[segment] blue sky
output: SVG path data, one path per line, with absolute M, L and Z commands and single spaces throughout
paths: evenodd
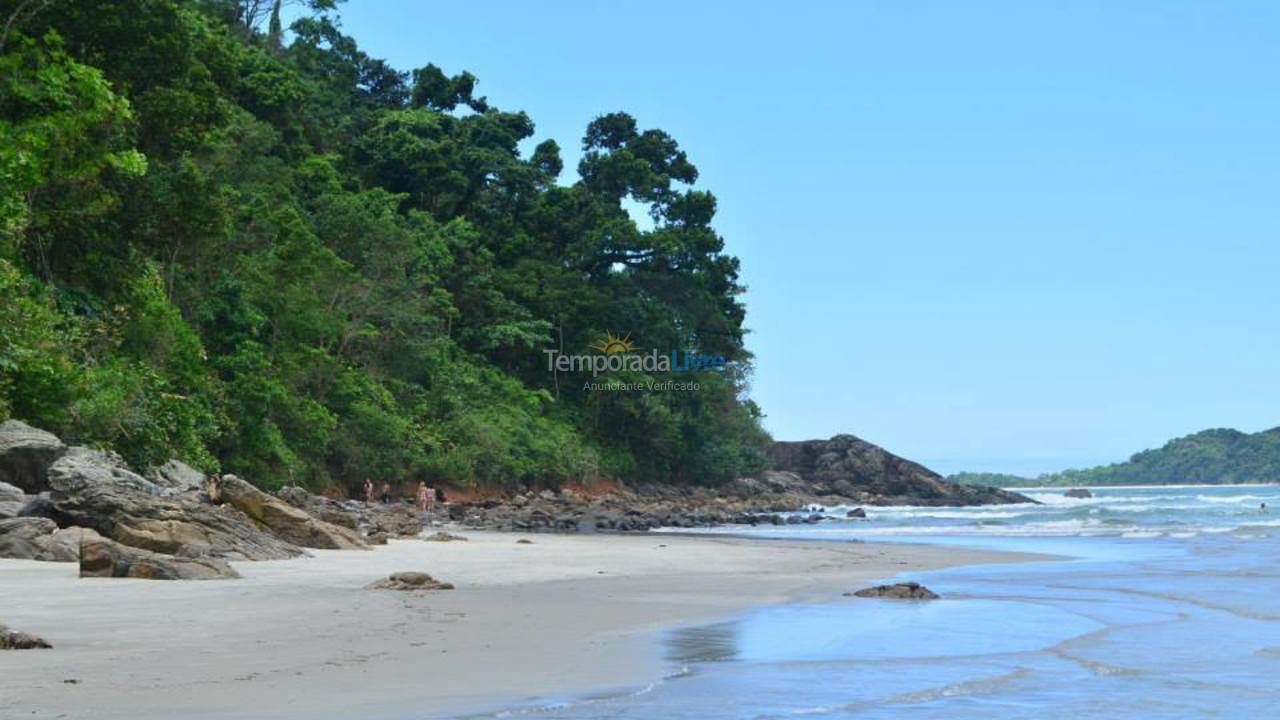
M 851 432 L 944 472 L 966 469 L 1031 473 L 1111 461 L 1185 433 L 1219 425 L 1254 431 L 1280 425 L 1280 237 L 1280 100 L 1274 71 L 1280 67 L 1280 4 L 1269 2 L 643 2 L 433 2 L 354 0 L 342 6 L 343 27 L 368 52 L 406 70 L 433 62 L 451 73 L 469 69 L 498 108 L 527 111 L 538 126 L 537 139 L 555 138 L 573 169 L 583 128 L 597 114 L 621 109 L 677 138 L 721 203 L 717 226 L 743 264 L 756 373 L 752 391 L 778 439 L 802 439 Z

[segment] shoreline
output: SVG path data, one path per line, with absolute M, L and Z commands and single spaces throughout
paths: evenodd
M 902 573 L 949 567 L 1042 560 L 1051 556 L 914 544 L 789 541 L 678 533 L 567 535 L 457 531 L 470 541 L 441 543 L 408 538 L 371 551 L 314 551 L 311 558 L 234 564 L 242 580 L 173 582 L 77 579 L 74 564 L 0 560 L 0 606 L 10 627 L 43 635 L 55 649 L 0 654 L 0 694 L 15 717 L 52 718 L 429 718 L 498 711 L 546 699 L 643 686 L 669 674 L 657 640 L 659 631 L 725 619 L 751 607 L 838 598 L 841 592 Z M 458 586 L 456 590 L 420 594 L 366 590 L 363 585 L 400 570 L 423 570 Z

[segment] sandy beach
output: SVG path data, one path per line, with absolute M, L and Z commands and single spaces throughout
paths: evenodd
M 791 542 L 666 535 L 533 535 L 533 544 L 518 544 L 515 534 L 467 532 L 468 542 L 395 541 L 371 551 L 315 551 L 309 559 L 235 564 L 245 578 L 231 581 L 169 582 L 77 578 L 75 564 L 0 560 L 0 622 L 47 638 L 54 650 L 0 653 L 0 704 L 5 718 L 392 718 L 438 717 L 505 707 L 543 697 L 643 686 L 668 671 L 653 631 L 725 617 L 750 606 L 832 598 L 865 582 L 904 572 L 956 565 L 1017 561 L 1031 556 L 909 545 Z M 365 590 L 364 585 L 399 570 L 422 570 L 458 586 L 456 590 L 422 594 Z

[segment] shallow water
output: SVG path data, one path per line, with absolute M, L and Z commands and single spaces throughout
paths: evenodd
M 645 689 L 511 711 L 543 718 L 745 718 L 951 718 L 1280 718 L 1280 486 L 1104 488 L 1091 500 L 1067 499 L 1059 488 L 1029 493 L 1044 504 L 973 508 L 868 508 L 868 521 L 843 520 L 845 508 L 826 509 L 837 519 L 817 525 L 756 528 L 750 533 L 766 537 L 922 542 L 1060 554 L 1072 561 L 958 568 L 902 577 L 922 581 L 945 596 L 941 601 L 918 603 L 834 597 L 830 603 L 763 608 L 726 623 L 674 631 L 665 639 L 674 670 L 673 677 Z M 1261 511 L 1263 501 L 1276 511 Z

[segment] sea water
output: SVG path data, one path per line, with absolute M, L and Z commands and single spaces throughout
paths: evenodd
M 757 527 L 745 533 L 774 538 L 916 542 L 1056 554 L 1070 560 L 961 568 L 900 576 L 926 583 L 945 598 L 931 603 L 833 597 L 829 603 L 762 608 L 723 623 L 671 632 L 665 641 L 674 672 L 671 678 L 643 689 L 509 711 L 544 718 L 706 719 L 857 718 L 1280 718 L 1280 486 L 1096 488 L 1091 499 L 1064 498 L 1062 488 L 1023 491 L 1043 504 L 950 508 L 899 507 L 867 508 L 867 520 L 845 519 L 846 506 L 821 509 L 830 519 L 818 525 Z

